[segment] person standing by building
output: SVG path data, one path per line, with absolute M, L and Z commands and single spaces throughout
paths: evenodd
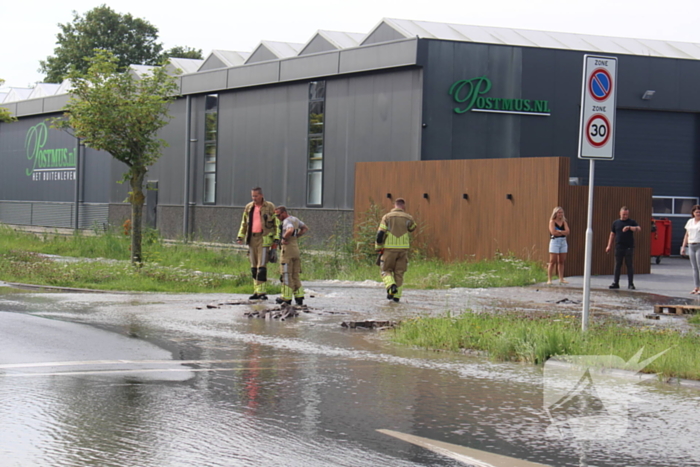
M 285 206 L 278 206 L 275 210 L 275 215 L 281 223 L 281 249 L 280 268 L 282 288 L 281 295 L 276 301 L 290 305 L 293 297 L 297 305 L 303 305 L 304 293 L 300 278 L 301 270 L 301 264 L 300 251 L 297 239 L 307 233 L 309 229 L 304 223 L 297 218 L 289 214 Z
M 564 278 L 564 266 L 568 250 L 567 237 L 570 232 L 568 224 L 564 215 L 564 211 L 562 207 L 555 207 L 550 218 L 549 225 L 550 240 L 549 249 L 548 279 L 547 284 L 552 284 L 552 277 L 554 272 L 557 271 L 560 284 L 565 284 L 569 283 Z
M 613 246 L 613 241 L 615 248 L 615 258 L 614 281 L 609 287 L 611 289 L 619 289 L 619 281 L 623 259 L 627 268 L 628 282 L 628 289 L 635 290 L 633 279 L 634 274 L 633 267 L 634 241 L 634 237 L 633 233 L 641 231 L 641 227 L 633 220 L 629 218 L 629 209 L 624 205 L 620 210 L 620 219 L 614 221 L 612 225 L 611 231 L 605 253 L 609 253 Z
M 686 232 L 682 244 L 681 251 L 681 255 L 685 255 L 687 248 L 693 273 L 694 285 L 695 288 L 689 293 L 694 294 L 700 294 L 700 205 L 694 205 L 691 209 L 692 218 L 688 220 L 685 226 Z
M 279 238 L 279 222 L 275 216 L 275 206 L 271 202 L 265 201 L 261 187 L 256 187 L 251 190 L 252 202 L 248 203 L 245 207 L 237 237 L 237 244 L 245 243 L 249 248 L 249 257 L 254 285 L 254 292 L 250 300 L 267 300 L 266 290 L 267 278 L 267 263 L 269 259 L 269 249 L 276 249 Z
M 387 299 L 399 302 L 402 294 L 403 277 L 408 265 L 408 251 L 410 247 L 409 233 L 414 232 L 417 226 L 412 216 L 405 212 L 405 199 L 397 198 L 394 204 L 394 208 L 382 218 L 376 236 L 375 250 L 381 253 L 380 262 L 381 275 L 387 291 Z

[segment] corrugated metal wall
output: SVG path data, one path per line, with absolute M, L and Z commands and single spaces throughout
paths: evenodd
M 309 81 L 219 92 L 216 207 L 245 206 L 250 200 L 250 188 L 261 185 L 267 198 L 293 209 L 306 208 L 308 113 Z M 422 70 L 414 68 L 328 78 L 326 90 L 323 198 L 323 209 L 352 209 L 354 188 L 354 164 L 359 161 L 395 161 L 416 160 L 420 159 Z M 159 204 L 182 207 L 184 196 L 184 167 L 186 143 L 184 99 L 180 99 L 169 109 L 175 118 L 159 135 L 170 142 L 160 159 L 149 171 L 148 180 L 159 180 Z M 203 205 L 204 95 L 192 97 L 192 137 L 198 141 L 192 147 L 191 201 L 198 205 Z M 123 202 L 128 187 L 124 184 L 112 186 L 111 201 L 115 203 Z M 118 175 L 120 164 L 113 161 L 111 171 Z M 206 230 L 206 226 L 193 225 L 193 231 Z
M 5 224 L 18 225 L 26 225 L 62 228 L 75 228 L 75 203 L 47 202 L 26 202 L 0 201 L 0 222 Z M 108 216 L 108 204 L 80 204 L 78 214 L 79 229 L 102 228 L 106 227 Z
M 356 167 L 355 220 L 367 210 L 372 201 L 388 211 L 392 206 L 392 200 L 403 196 L 407 201 L 407 208 L 425 227 L 424 233 L 443 259 L 454 260 L 492 258 L 497 252 L 506 253 L 511 252 L 519 257 L 547 263 L 549 242 L 548 223 L 554 206 L 564 206 L 572 232 L 566 271 L 566 275 L 582 275 L 585 239 L 587 204 L 587 187 L 568 186 L 569 158 L 521 158 L 515 159 L 359 163 Z M 649 273 L 649 229 L 644 220 L 651 216 L 651 190 L 647 188 L 596 187 L 593 227 L 595 233 L 592 274 L 612 274 L 613 260 L 604 251 L 612 223 L 618 216 L 619 207 L 627 204 L 644 229 L 637 237 L 636 265 L 638 273 Z

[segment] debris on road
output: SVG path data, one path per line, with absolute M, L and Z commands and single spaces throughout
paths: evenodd
M 306 305 L 293 305 L 281 304 L 283 305 L 272 308 L 267 308 L 259 310 L 253 310 L 245 312 L 244 315 L 249 318 L 259 318 L 267 320 L 278 319 L 281 321 L 291 318 L 299 316 L 300 312 L 309 313 L 310 311 Z
M 384 321 L 376 320 L 366 320 L 362 321 L 343 321 L 340 326 L 352 329 L 359 328 L 380 330 L 393 328 L 400 324 L 400 321 L 396 321 L 388 320 Z
M 231 301 L 216 303 L 211 303 L 206 305 L 206 309 L 219 309 L 223 306 L 251 305 L 255 305 L 259 304 L 264 303 L 256 300 L 238 300 L 236 301 Z M 200 306 L 195 309 L 201 309 L 204 308 Z

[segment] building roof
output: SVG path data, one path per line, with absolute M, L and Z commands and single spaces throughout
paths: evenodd
M 244 52 L 221 50 L 213 50 L 210 54 L 202 63 L 196 71 L 205 71 L 236 66 L 244 64 L 245 62 L 251 54 L 248 52 Z
M 131 64 L 129 68 L 128 72 L 133 75 L 135 79 L 140 79 L 146 75 L 150 74 L 155 67 L 156 66 L 142 65 L 137 65 Z
M 358 47 L 366 35 L 365 34 L 334 31 L 319 30 L 302 48 L 298 54 L 299 56 L 328 51 L 345 49 L 347 48 Z
M 262 40 L 245 62 L 247 64 L 292 57 L 297 56 L 304 47 L 304 44 L 270 41 Z
M 30 99 L 51 96 L 56 94 L 59 89 L 61 85 L 60 84 L 46 83 L 37 83 L 27 98 Z
M 366 34 L 335 31 L 319 30 L 318 34 L 325 38 L 331 43 L 337 46 L 338 49 L 341 49 L 359 46 L 362 41 L 366 36 Z
M 26 88 L 10 87 L 7 94 L 4 99 L 3 103 L 18 102 L 16 101 L 26 100 L 32 92 L 32 88 Z
M 700 59 L 700 43 L 692 43 L 644 39 L 638 39 L 531 30 L 454 24 L 385 18 L 368 34 L 363 44 L 378 42 L 372 40 L 373 34 L 389 27 L 403 38 L 426 38 L 466 42 L 560 49 L 571 50 L 685 59 Z
M 55 94 L 57 95 L 64 94 L 68 93 L 72 88 L 72 83 L 69 79 L 65 79 L 60 85 L 59 89 L 57 90 Z
M 166 67 L 171 71 L 178 70 L 182 73 L 193 73 L 198 71 L 199 67 L 203 64 L 204 60 L 200 59 L 195 59 L 179 58 L 173 57 L 168 60 Z
M 253 52 L 213 50 L 205 60 L 170 58 L 169 71 L 179 70 L 186 74 L 239 67 L 239 66 L 345 49 L 360 48 L 364 46 L 418 38 L 524 47 L 534 47 L 627 55 L 633 55 L 680 59 L 700 60 L 700 43 L 696 43 L 613 37 L 520 29 L 467 25 L 386 18 L 381 21 L 367 34 L 320 30 L 305 44 L 270 41 L 262 40 Z M 35 98 L 51 95 L 49 90 L 42 85 L 42 89 L 4 88 L 0 97 L 0 103 L 6 104 L 30 98 L 31 92 Z M 132 65 L 129 71 L 138 79 L 153 68 L 142 65 Z M 65 82 L 53 94 L 66 94 L 70 89 L 70 82 Z

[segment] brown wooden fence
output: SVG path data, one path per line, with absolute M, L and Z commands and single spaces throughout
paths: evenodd
M 432 245 L 439 256 L 446 260 L 479 259 L 490 258 L 499 252 L 546 263 L 548 259 L 548 221 L 555 205 L 564 207 L 571 230 L 566 275 L 583 275 L 588 186 L 569 186 L 569 158 L 515 158 L 504 159 L 357 163 L 355 181 L 355 224 L 374 202 L 387 211 L 393 206 L 393 200 L 400 197 L 406 199 L 407 209 L 424 227 L 421 234 Z M 604 253 L 612 222 L 619 217 L 619 207 L 628 205 L 631 215 L 644 229 L 636 236 L 635 273 L 650 273 L 650 250 L 651 188 L 596 187 L 594 197 L 594 216 L 593 223 L 594 241 L 592 274 L 611 274 L 614 266 L 612 256 Z

